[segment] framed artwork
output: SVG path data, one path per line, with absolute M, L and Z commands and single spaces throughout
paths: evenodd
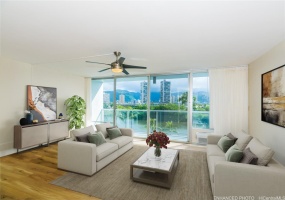
M 29 85 L 27 86 L 28 110 L 30 110 L 33 115 L 33 119 L 37 119 L 39 122 L 46 121 L 55 120 L 57 117 L 57 89 L 55 88 L 49 87 L 35 86 Z
M 270 123 L 278 126 L 285 127 L 285 65 L 284 65 L 263 74 L 262 75 L 262 121 Z

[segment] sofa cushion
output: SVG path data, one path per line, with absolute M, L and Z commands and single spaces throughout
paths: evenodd
M 223 136 L 218 142 L 218 144 L 217 144 L 222 151 L 225 152 L 234 144 L 234 139 L 230 139 L 229 137 L 225 136 Z
M 215 144 L 208 144 L 207 147 L 207 155 L 210 156 L 220 156 L 224 157 L 224 152 Z
M 208 160 L 208 164 L 210 179 L 212 182 L 213 184 L 214 180 L 215 166 L 217 162 L 220 162 L 225 161 L 225 156 L 208 156 L 207 162 Z
M 87 137 L 89 143 L 93 143 L 97 145 L 95 146 L 98 146 L 104 143 L 106 143 L 106 141 L 102 133 L 100 131 L 95 134 L 92 134 L 91 136 L 91 134 L 87 136 Z
M 225 157 L 226 161 L 234 162 L 238 162 L 242 159 L 243 155 L 243 153 L 236 144 L 234 145 L 228 149 L 229 150 L 225 153 Z
M 101 124 L 96 124 L 95 126 L 97 130 L 97 131 L 101 131 L 105 138 L 109 137 L 108 136 L 106 128 L 111 127 L 113 126 L 109 123 L 103 123 Z
M 253 137 L 249 135 L 242 131 L 238 131 L 240 132 L 232 133 L 234 136 L 234 137 L 238 138 L 236 142 L 236 143 L 240 149 L 241 150 L 243 151 L 248 144 L 252 138 Z
M 83 134 L 75 137 L 77 141 L 81 142 L 85 142 L 88 143 L 89 141 L 88 140 L 88 136 L 92 135 L 91 134 L 90 131 L 89 133 Z
M 274 153 L 274 151 L 270 148 L 262 144 L 258 139 L 254 138 L 248 143 L 247 148 L 250 148 L 251 152 L 255 154 L 258 157 L 257 164 L 263 166 L 267 165 L 272 157 Z
M 111 140 L 116 138 L 122 136 L 122 134 L 119 128 L 111 128 L 113 129 L 107 128 L 106 131 L 107 129 L 108 136 Z
M 244 154 L 242 159 L 241 159 L 240 163 L 250 164 L 257 165 L 257 163 L 258 157 L 254 154 L 251 152 L 250 148 L 246 148 L 243 152 L 243 154 Z
M 110 140 L 108 140 L 108 142 L 117 144 L 119 147 L 120 148 L 121 148 L 127 144 L 133 141 L 133 138 L 128 136 L 121 136 L 114 139 Z
M 111 154 L 117 150 L 118 150 L 118 145 L 114 143 L 110 143 L 106 142 L 108 143 L 104 143 L 97 147 L 96 158 L 96 160 L 97 162 Z
M 93 126 L 92 125 L 84 128 L 78 129 L 73 130 L 70 132 L 72 137 L 76 139 L 77 136 L 83 135 L 88 133 L 95 134 L 95 131 Z

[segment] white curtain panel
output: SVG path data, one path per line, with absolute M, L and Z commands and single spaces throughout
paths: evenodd
M 234 133 L 242 130 L 246 132 L 248 131 L 248 67 L 237 67 L 233 68 L 213 69 L 209 69 L 210 101 L 210 127 L 214 129 L 215 134 L 223 135 L 230 132 Z
M 86 109 L 85 122 L 85 126 L 89 126 L 93 124 L 92 122 L 91 103 L 91 78 L 85 78 L 85 93 Z

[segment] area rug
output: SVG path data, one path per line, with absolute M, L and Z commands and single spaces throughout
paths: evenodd
M 180 159 L 171 189 L 166 189 L 141 183 L 133 182 L 130 178 L 130 165 L 148 148 L 145 146 L 134 145 L 134 147 L 91 177 L 86 176 L 73 173 L 68 173 L 51 182 L 52 184 L 99 198 L 105 200 L 146 200 L 150 199 L 155 200 L 213 200 L 210 183 L 206 159 L 206 153 L 204 152 L 187 150 L 180 150 Z

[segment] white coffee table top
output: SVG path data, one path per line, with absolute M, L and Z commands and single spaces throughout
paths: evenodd
M 178 150 L 172 149 L 166 149 L 162 148 L 161 151 L 160 161 L 155 158 L 154 152 L 155 148 L 154 147 L 150 147 L 138 160 L 134 162 L 133 166 L 137 166 L 144 167 L 151 169 L 158 169 L 168 171 L 170 171 L 175 158 L 177 156 L 178 152 Z

